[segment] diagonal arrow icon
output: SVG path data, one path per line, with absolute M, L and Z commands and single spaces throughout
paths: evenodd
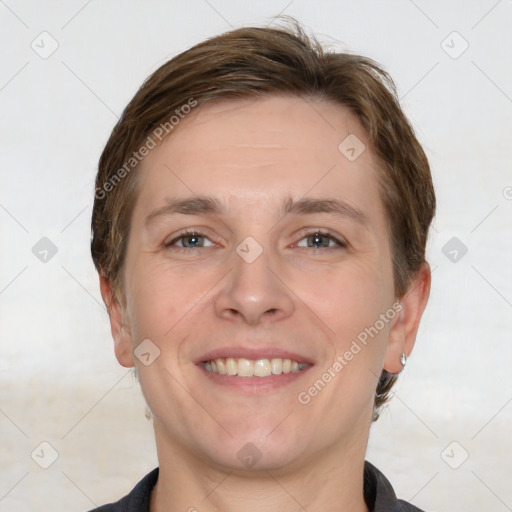
M 252 443 L 248 442 L 237 452 L 237 457 L 244 466 L 248 468 L 252 468 L 262 457 L 261 451 Z
M 43 440 L 31 453 L 31 458 L 40 468 L 45 469 L 49 468 L 59 457 L 59 453 L 57 451 L 49 442 Z
M 141 361 L 144 366 L 148 366 L 152 364 L 160 355 L 160 350 L 156 344 L 149 339 L 145 339 L 138 345 L 134 351 L 134 355 Z
M 469 47 L 469 43 L 458 31 L 454 31 L 449 34 L 441 41 L 440 45 L 442 49 L 450 58 L 454 59 L 458 59 Z
M 355 134 L 351 133 L 338 145 L 338 149 L 343 156 L 348 160 L 352 162 L 354 161 L 365 151 L 366 147 L 362 141 L 355 135 Z
M 236 251 L 239 256 L 247 263 L 251 263 L 255 261 L 260 255 L 263 251 L 263 249 L 253 237 L 248 236 L 237 246 Z
M 468 251 L 468 247 L 457 237 L 452 237 L 442 248 L 442 253 L 453 263 L 457 263 L 465 256 Z
M 32 248 L 32 254 L 37 257 L 40 262 L 45 263 L 49 262 L 55 255 L 58 251 L 57 247 L 50 239 L 46 237 L 42 237 Z

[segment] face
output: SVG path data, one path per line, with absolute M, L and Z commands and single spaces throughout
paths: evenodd
M 260 457 L 258 469 L 297 467 L 327 453 L 337 454 L 359 447 L 365 448 L 378 378 L 387 360 L 398 362 L 403 346 L 399 326 L 401 315 L 396 308 L 388 231 L 377 179 L 377 162 L 372 156 L 365 131 L 345 109 L 325 100 L 307 100 L 291 97 L 267 97 L 263 99 L 221 101 L 204 106 L 182 121 L 174 134 L 142 161 L 137 201 L 134 207 L 124 272 L 124 299 L 112 315 L 116 353 L 122 365 L 136 365 L 144 394 L 154 416 L 157 441 L 214 466 L 235 470 L 249 468 L 247 456 Z M 352 133 L 367 147 L 355 161 L 338 147 Z

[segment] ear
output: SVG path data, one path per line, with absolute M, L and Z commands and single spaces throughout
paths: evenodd
M 422 316 L 429 298 L 431 282 L 431 274 L 430 267 L 427 263 L 423 263 L 417 275 L 412 281 L 406 294 L 400 298 L 400 303 L 402 308 L 397 319 L 390 330 L 384 368 L 390 373 L 397 374 L 401 372 L 402 366 L 400 359 L 403 353 L 407 358 L 412 351 Z
M 100 289 L 102 297 L 108 311 L 114 345 L 115 356 L 120 364 L 125 367 L 131 367 L 135 366 L 132 347 L 132 340 L 130 330 L 124 319 L 125 313 L 125 309 L 114 297 L 112 290 L 112 286 L 109 280 L 104 276 L 100 274 Z

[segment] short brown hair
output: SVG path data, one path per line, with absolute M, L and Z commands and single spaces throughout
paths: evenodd
M 127 106 L 112 132 L 99 161 L 93 210 L 91 252 L 97 271 L 111 282 L 115 298 L 122 292 L 122 275 L 132 212 L 137 190 L 137 160 L 133 157 L 162 125 L 169 127 L 166 133 L 172 133 L 171 118 L 182 112 L 185 105 L 201 105 L 212 100 L 256 97 L 272 94 L 281 94 L 329 100 L 345 107 L 357 118 L 369 137 L 371 149 L 380 164 L 379 183 L 389 228 L 396 298 L 403 296 L 425 260 L 425 249 L 429 227 L 435 211 L 435 197 L 428 160 L 400 106 L 395 86 L 388 74 L 371 59 L 349 53 L 324 50 L 316 38 L 307 36 L 299 23 L 291 18 L 291 28 L 265 28 L 253 27 L 237 29 L 206 40 L 171 59 L 154 72 L 144 83 Z M 396 377 L 383 370 L 376 393 L 374 419 L 378 418 L 378 409 L 385 403 Z

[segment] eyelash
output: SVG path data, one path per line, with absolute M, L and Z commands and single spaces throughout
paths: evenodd
M 316 235 L 323 237 L 328 238 L 336 243 L 339 247 L 325 247 L 325 249 L 332 249 L 347 248 L 348 244 L 343 240 L 337 238 L 327 231 L 320 229 L 312 230 L 301 233 L 302 238 L 298 241 L 302 241 L 305 238 Z M 314 248 L 316 247 L 311 247 Z
M 185 238 L 189 236 L 202 236 L 206 238 L 208 238 L 207 236 L 200 231 L 192 230 L 185 230 L 177 235 L 177 236 L 168 242 L 164 243 L 164 247 L 168 248 L 172 247 L 174 243 L 183 238 Z M 173 248 L 179 251 L 190 251 L 190 248 L 182 247 L 175 247 Z M 196 248 L 191 248 L 194 249 L 198 249 Z
M 175 246 L 173 245 L 181 239 L 190 236 L 199 236 L 208 238 L 205 234 L 200 231 L 192 230 L 188 229 L 180 233 L 169 242 L 164 243 L 164 247 L 183 252 L 188 252 L 192 249 L 201 249 L 201 247 L 195 247 L 191 248 Z M 318 229 L 302 233 L 301 234 L 302 237 L 299 242 L 308 237 L 316 235 L 328 238 L 338 244 L 338 247 L 323 247 L 325 249 L 334 249 L 347 248 L 348 244 L 342 240 L 340 240 L 325 230 Z M 311 247 L 313 249 L 320 249 L 321 247 Z M 301 247 L 304 248 L 310 248 L 308 247 Z

